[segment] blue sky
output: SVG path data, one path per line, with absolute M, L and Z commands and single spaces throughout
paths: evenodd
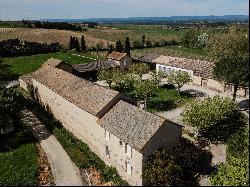
M 54 18 L 87 18 L 102 17 L 106 18 L 117 17 L 124 17 L 157 16 L 179 16 L 202 15 L 231 15 L 240 14 L 249 15 L 249 0 L 0 0 L 0 20 L 12 20 L 31 19 Z

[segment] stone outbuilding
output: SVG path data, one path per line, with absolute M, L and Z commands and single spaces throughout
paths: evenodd
M 107 58 L 108 60 L 112 60 L 117 62 L 118 63 L 119 63 L 121 71 L 122 70 L 127 70 L 132 63 L 132 59 L 128 54 L 124 53 L 116 52 L 114 51 L 108 55 Z

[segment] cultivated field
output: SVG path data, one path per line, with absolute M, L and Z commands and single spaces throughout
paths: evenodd
M 80 41 L 81 36 L 84 34 L 87 47 L 95 46 L 98 42 L 105 46 L 109 43 L 113 43 L 112 42 L 108 42 L 108 40 L 102 39 L 98 39 L 92 36 L 86 34 L 86 32 L 78 32 L 62 30 L 48 29 L 18 28 L 0 28 L 0 41 L 13 38 L 17 38 L 33 42 L 46 43 L 53 43 L 58 42 L 64 46 L 68 48 L 70 36 L 78 37 L 79 41 Z
M 152 26 L 148 25 L 144 26 L 132 25 L 114 25 L 116 26 L 108 27 L 100 27 L 86 31 L 87 34 L 95 38 L 110 40 L 110 41 L 115 42 L 118 40 L 120 40 L 124 41 L 126 37 L 130 37 L 131 42 L 137 41 L 135 40 L 141 41 L 142 35 L 145 34 L 146 40 L 148 40 L 152 42 L 160 42 L 164 40 L 168 41 L 173 40 L 180 41 L 186 31 L 187 30 L 179 30 L 179 31 L 172 29 L 164 29 L 160 26 Z
M 207 51 L 196 49 L 188 48 L 181 46 L 163 46 L 165 47 L 147 48 L 143 49 L 139 49 L 131 50 L 131 56 L 134 58 L 138 58 L 149 53 L 155 53 L 160 55 L 173 56 L 187 58 L 195 59 L 208 60 L 215 60 Z

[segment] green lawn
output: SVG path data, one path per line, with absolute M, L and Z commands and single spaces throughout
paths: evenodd
M 149 113 L 150 112 L 165 111 L 170 110 L 179 107 L 194 99 L 194 97 L 189 95 L 185 93 L 181 93 L 176 90 L 177 89 L 164 88 L 160 88 L 152 98 L 150 98 L 147 104 Z
M 50 58 L 54 58 L 62 60 L 67 62 L 70 64 L 76 64 L 92 62 L 93 60 L 86 58 L 75 56 L 68 53 L 58 52 L 57 53 L 39 54 L 38 55 L 24 56 L 9 58 L 4 58 L 3 63 L 8 64 L 11 66 L 10 69 L 11 70 L 16 74 L 20 76 L 21 75 L 27 74 L 32 72 L 38 69 L 44 62 Z M 92 54 L 84 54 L 89 57 L 96 58 L 96 56 Z
M 6 135 L 0 135 L 0 186 L 19 185 L 37 185 L 37 181 L 38 165 L 37 166 L 38 158 L 37 148 L 34 141 L 36 141 L 29 130 L 22 127 L 17 127 L 15 131 L 10 133 Z

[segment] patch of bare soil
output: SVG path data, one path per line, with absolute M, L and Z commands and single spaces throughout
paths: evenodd
M 39 168 L 38 179 L 38 185 L 41 186 L 55 186 L 54 180 L 51 169 L 46 153 L 45 153 L 40 144 L 37 144 L 39 156 L 38 164 Z

